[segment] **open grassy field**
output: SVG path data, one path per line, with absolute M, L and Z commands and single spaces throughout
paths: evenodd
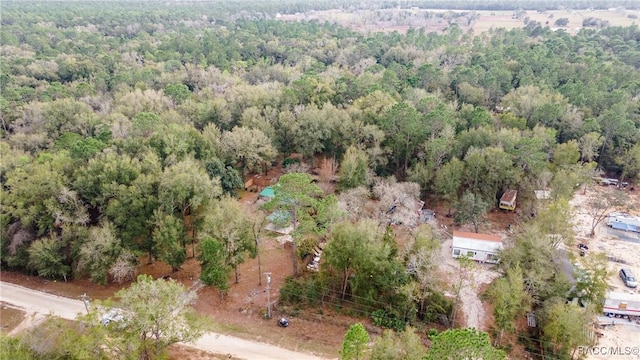
M 513 17 L 513 12 L 496 12 L 482 11 L 476 12 L 479 16 L 478 20 L 472 25 L 474 32 L 479 33 L 487 31 L 492 28 L 505 28 L 510 29 L 525 26 L 524 19 L 528 17 L 530 21 L 537 21 L 552 28 L 562 28 L 571 34 L 575 34 L 582 28 L 583 20 L 589 18 L 601 19 L 609 22 L 610 26 L 629 26 L 635 24 L 639 24 L 640 11 L 634 10 L 600 10 L 592 11 L 584 10 L 580 11 L 562 10 L 541 13 L 536 11 L 528 11 L 518 19 Z M 559 27 L 555 25 L 556 20 L 563 18 L 569 19 L 567 25 L 563 27 Z M 635 19 L 628 17 L 629 15 L 639 17 Z
M 494 29 L 503 28 L 510 29 L 526 26 L 525 20 L 539 22 L 544 26 L 548 26 L 554 29 L 559 28 L 565 29 L 569 34 L 576 34 L 582 27 L 584 19 L 592 18 L 607 22 L 611 26 L 627 26 L 640 24 L 640 11 L 616 9 L 608 10 L 561 10 L 541 12 L 535 11 L 522 11 L 517 14 L 512 11 L 454 11 L 419 9 L 409 9 L 357 10 L 349 11 L 337 9 L 279 16 L 279 20 L 288 21 L 311 20 L 333 22 L 366 33 L 382 31 L 387 32 L 397 31 L 404 34 L 409 28 L 424 28 L 428 31 L 441 31 L 451 24 L 456 23 L 466 31 L 471 30 L 477 34 Z M 556 20 L 565 18 L 569 21 L 562 27 L 555 25 Z

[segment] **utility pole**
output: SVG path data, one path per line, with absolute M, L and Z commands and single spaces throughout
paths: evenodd
M 81 297 L 85 306 L 87 313 L 89 313 L 89 300 L 85 292 Z
M 266 283 L 267 303 L 267 319 L 270 319 L 271 317 L 270 295 L 271 272 L 265 272 L 266 278 Z

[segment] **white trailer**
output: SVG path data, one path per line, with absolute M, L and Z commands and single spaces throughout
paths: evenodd
M 611 317 L 618 316 L 640 317 L 640 294 L 623 292 L 612 292 L 614 291 L 606 293 L 603 309 L 604 314 Z
M 608 215 L 606 222 L 607 226 L 615 229 L 634 232 L 640 232 L 640 217 L 634 216 L 627 213 L 613 212 Z

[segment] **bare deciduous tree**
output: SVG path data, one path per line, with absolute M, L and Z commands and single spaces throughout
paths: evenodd
M 593 192 L 588 201 L 587 205 L 586 212 L 591 218 L 591 236 L 595 235 L 595 228 L 606 218 L 610 211 L 616 208 L 622 207 L 625 203 L 627 197 L 625 193 L 620 191 L 607 191 L 603 193 L 597 192 Z

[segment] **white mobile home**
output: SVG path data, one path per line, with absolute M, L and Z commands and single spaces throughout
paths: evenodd
M 607 292 L 603 306 L 603 312 L 609 316 L 636 316 L 640 317 L 640 295 L 635 293 L 616 292 L 613 291 Z
M 454 231 L 453 233 L 452 256 L 456 258 L 464 256 L 479 262 L 496 263 L 499 261 L 498 254 L 503 247 L 502 239 L 496 235 L 482 234 L 466 232 Z
M 634 232 L 640 232 L 640 217 L 629 215 L 631 214 L 616 212 L 611 212 L 608 216 L 606 223 L 609 227 L 616 229 Z

